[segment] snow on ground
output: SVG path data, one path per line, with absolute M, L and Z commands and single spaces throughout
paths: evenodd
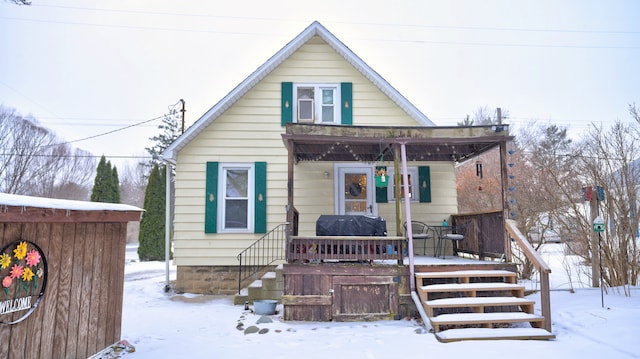
M 563 259 L 562 244 L 551 244 L 544 248 L 543 256 L 552 267 L 551 282 L 551 299 L 553 331 L 557 338 L 551 341 L 472 341 L 449 343 L 440 343 L 415 320 L 345 323 L 303 322 L 282 322 L 280 305 L 276 315 L 268 317 L 256 315 L 240 306 L 234 306 L 231 297 L 165 293 L 165 262 L 138 262 L 134 245 L 128 246 L 125 273 L 122 339 L 128 340 L 136 349 L 135 353 L 122 355 L 128 359 L 161 358 L 310 358 L 403 358 L 407 357 L 486 358 L 514 357 L 519 359 L 534 358 L 640 358 L 640 341 L 638 337 L 640 325 L 640 288 L 631 288 L 631 297 L 624 296 L 621 290 L 613 290 L 604 295 L 604 309 L 602 305 L 600 288 L 589 288 L 585 276 L 581 277 L 585 284 L 575 282 L 579 278 L 574 274 L 568 275 L 563 264 L 576 258 Z M 262 333 L 245 334 L 245 329 L 253 326 Z M 175 267 L 170 267 L 170 280 L 175 279 Z M 574 281 L 573 286 L 569 285 L 569 277 Z M 575 288 L 575 293 L 568 291 L 571 287 Z

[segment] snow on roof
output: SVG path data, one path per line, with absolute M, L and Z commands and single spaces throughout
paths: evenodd
M 138 211 L 142 212 L 144 210 L 137 207 L 129 205 L 108 203 L 82 201 L 26 196 L 2 193 L 0 193 L 0 206 L 34 207 L 72 210 L 95 211 L 100 211 L 104 210 L 113 211 Z

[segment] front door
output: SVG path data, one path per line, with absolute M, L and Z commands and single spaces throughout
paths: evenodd
M 373 167 L 369 166 L 339 165 L 337 163 L 335 173 L 337 173 L 336 188 L 336 202 L 337 204 L 336 213 L 340 215 L 358 215 L 377 216 L 377 209 L 375 205 L 375 193 L 373 171 Z

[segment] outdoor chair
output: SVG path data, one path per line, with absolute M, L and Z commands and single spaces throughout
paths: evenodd
M 467 223 L 462 225 L 455 225 L 446 227 L 442 227 L 440 235 L 438 239 L 438 250 L 436 256 L 442 255 L 443 259 L 445 256 L 447 246 L 447 242 L 452 242 L 452 248 L 454 252 L 454 256 L 456 255 L 455 250 L 456 247 L 453 242 L 458 242 L 464 240 L 467 232 Z
M 430 226 L 422 222 L 418 221 L 411 221 L 411 226 L 414 244 L 414 249 L 415 247 L 416 241 L 422 241 L 423 250 L 421 255 L 426 255 L 426 244 L 427 240 L 433 238 L 433 235 Z M 408 239 L 407 223 L 406 222 L 403 224 L 405 237 Z

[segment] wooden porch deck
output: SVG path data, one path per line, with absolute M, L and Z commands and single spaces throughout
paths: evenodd
M 403 237 L 345 236 L 289 236 L 284 249 L 287 262 L 283 265 L 284 293 L 281 300 L 284 306 L 284 319 L 296 321 L 362 321 L 400 319 L 420 314 L 426 325 L 432 327 L 440 341 L 492 339 L 552 339 L 548 281 L 549 268 L 517 229 L 512 220 L 498 221 L 506 226 L 507 236 L 492 222 L 502 218 L 499 212 L 454 217 L 455 222 L 466 224 L 469 229 L 461 246 L 456 240 L 451 253 L 442 257 L 428 256 L 406 256 L 405 246 L 412 242 Z M 508 261 L 512 244 L 517 244 L 539 271 L 541 278 L 541 315 L 533 314 L 534 302 L 524 299 L 524 289 L 516 285 L 517 269 L 515 264 Z M 514 323 L 523 323 L 532 326 L 525 331 L 503 330 Z
M 524 298 L 524 287 L 517 284 L 517 269 L 515 264 L 490 257 L 457 252 L 460 256 L 415 256 L 411 258 L 404 255 L 405 238 L 399 237 L 365 237 L 351 236 L 333 237 L 311 236 L 305 237 L 291 236 L 286 248 L 288 263 L 283 265 L 284 293 L 282 299 L 285 320 L 302 321 L 363 321 L 399 319 L 420 314 L 426 325 L 432 328 L 437 338 L 442 341 L 501 339 L 530 339 L 547 340 L 556 337 L 552 334 L 547 290 L 542 295 L 542 316 L 534 313 L 534 301 Z M 521 237 L 517 231 L 511 234 Z

